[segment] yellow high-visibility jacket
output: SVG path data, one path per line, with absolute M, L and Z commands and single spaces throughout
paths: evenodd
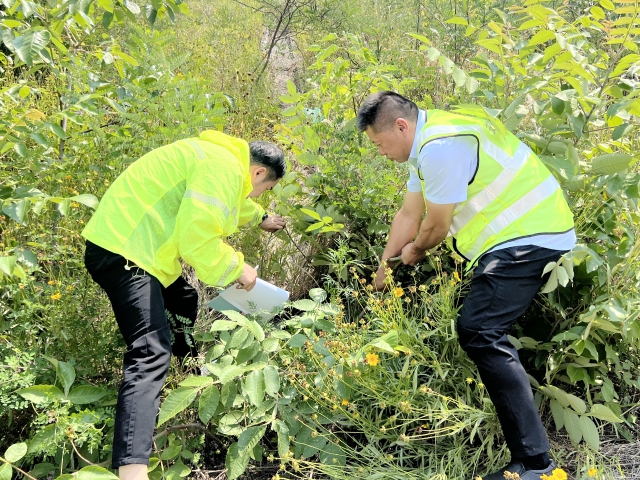
M 209 130 L 201 133 L 199 137 L 180 140 L 152 151 L 133 163 L 115 180 L 102 199 L 95 213 L 82 233 L 86 239 L 103 248 L 120 255 L 157 278 L 166 288 L 181 275 L 180 258 L 193 267 L 199 279 L 208 285 L 225 286 L 240 277 L 245 257 L 224 242 L 223 238 L 234 233 L 239 225 L 259 223 L 264 213 L 264 209 L 246 197 L 253 190 L 249 174 L 250 154 L 248 144 L 243 140 L 226 135 L 218 131 Z

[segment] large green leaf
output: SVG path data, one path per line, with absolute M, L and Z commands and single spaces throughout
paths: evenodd
M 13 470 L 10 464 L 6 463 L 1 466 L 0 467 L 0 480 L 11 480 L 12 476 L 12 470 Z
M 77 480 L 110 480 L 112 479 L 117 480 L 118 477 L 104 468 L 96 465 L 92 465 L 83 468 L 77 472 L 76 476 Z
M 31 200 L 27 198 L 24 198 L 16 202 L 6 203 L 2 208 L 2 212 L 7 215 L 16 222 L 24 225 L 26 215 L 29 210 L 31 206 Z
M 290 445 L 289 433 L 289 429 L 285 422 L 281 420 L 275 420 L 273 424 L 273 429 L 277 432 L 278 446 L 278 453 L 281 457 L 286 455 L 289 451 Z
M 624 153 L 615 153 L 613 154 L 609 154 L 601 155 L 593 159 L 592 164 L 592 172 L 597 175 L 609 175 L 617 173 L 627 168 L 633 159 L 631 155 Z
M 261 425 L 259 426 L 254 426 L 250 427 L 241 434 L 238 441 L 238 446 L 239 452 L 245 451 L 252 451 L 253 449 L 263 437 L 267 427 L 267 425 Z
M 268 364 L 263 371 L 264 375 L 265 389 L 270 396 L 275 397 L 280 389 L 280 381 L 278 371 L 274 366 Z
M 68 400 L 72 403 L 77 405 L 84 404 L 92 403 L 97 401 L 104 397 L 108 392 L 100 388 L 88 385 L 84 385 L 73 389 L 68 396 Z
M 326 446 L 321 449 L 319 454 L 320 460 L 323 464 L 328 465 L 335 465 L 344 466 L 346 462 L 346 456 L 342 448 L 337 444 L 332 442 L 328 442 Z
M 238 443 L 234 443 L 228 448 L 225 464 L 227 471 L 228 480 L 234 480 L 244 473 L 248 465 L 250 457 L 248 450 L 239 451 Z
M 8 462 L 12 463 L 16 463 L 25 456 L 28 450 L 27 444 L 23 442 L 11 445 L 6 451 L 4 457 Z
M 203 390 L 200 396 L 198 411 L 200 420 L 206 425 L 212 418 L 219 404 L 220 394 L 217 386 L 211 385 Z
M 90 194 L 80 194 L 82 195 L 77 195 L 70 198 L 70 200 L 80 203 L 91 208 L 95 210 L 99 204 L 99 200 L 94 195 Z
M 186 378 L 179 383 L 179 386 L 184 387 L 199 387 L 199 388 L 211 385 L 213 383 L 213 379 L 208 376 L 197 376 L 193 375 L 195 376 L 190 376 Z
M 44 30 L 27 30 L 26 33 L 14 39 L 13 43 L 17 56 L 30 67 L 36 59 L 39 58 L 39 53 L 46 47 L 50 40 L 50 35 L 48 31 Z
M 17 393 L 27 400 L 36 403 L 45 403 L 53 399 L 62 399 L 64 396 L 63 392 L 57 387 L 50 385 L 36 385 L 34 386 L 25 388 L 17 391 Z
M 564 408 L 564 419 L 565 427 L 569 435 L 570 439 L 574 444 L 578 444 L 582 438 L 582 424 L 578 415 L 572 410 Z
M 246 378 L 245 387 L 246 393 L 249 399 L 254 406 L 259 406 L 263 402 L 265 391 L 265 387 L 264 374 L 262 370 L 254 370 L 249 373 Z
M 580 417 L 581 427 L 582 434 L 585 441 L 590 447 L 597 451 L 599 450 L 600 442 L 599 434 L 596 426 L 590 418 L 586 416 Z
M 171 392 L 164 401 L 160 410 L 158 422 L 158 427 L 164 423 L 186 409 L 193 401 L 196 398 L 198 390 L 194 388 L 181 387 Z
M 593 404 L 590 411 L 587 415 L 590 416 L 613 423 L 620 423 L 622 420 L 608 407 L 604 405 L 600 404 Z
M 56 372 L 59 380 L 63 387 L 65 396 L 67 396 L 71 386 L 75 380 L 76 375 L 74 367 L 70 364 L 66 362 L 61 361 L 57 361 L 56 366 Z

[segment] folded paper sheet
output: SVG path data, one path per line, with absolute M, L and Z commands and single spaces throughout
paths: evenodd
M 289 297 L 289 292 L 261 279 L 257 279 L 255 287 L 249 292 L 243 289 L 237 289 L 235 284 L 231 285 L 211 301 L 207 303 L 209 307 L 219 311 L 228 310 L 236 310 L 245 314 L 259 314 L 263 319 L 268 320 L 274 316 L 274 308 L 282 307 Z

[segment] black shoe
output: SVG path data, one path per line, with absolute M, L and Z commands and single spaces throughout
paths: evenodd
M 523 464 L 517 460 L 509 464 L 498 471 L 482 477 L 482 480 L 506 480 L 504 479 L 513 480 L 541 480 L 543 475 L 551 476 L 552 472 L 556 467 L 556 465 L 552 460 L 547 468 L 540 470 L 526 470 Z M 513 475 L 508 474 L 517 474 L 517 476 Z

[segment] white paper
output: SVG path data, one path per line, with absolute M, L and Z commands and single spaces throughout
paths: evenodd
M 248 314 L 259 314 L 263 319 L 268 320 L 274 316 L 273 310 L 278 307 L 282 307 L 289 297 L 289 292 L 261 279 L 258 278 L 253 289 L 249 292 L 243 289 L 239 289 L 233 284 L 218 295 L 242 312 Z

